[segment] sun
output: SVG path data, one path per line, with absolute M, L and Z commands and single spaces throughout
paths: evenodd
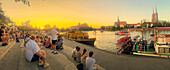
M 40 29 L 43 29 L 45 27 L 40 27 Z

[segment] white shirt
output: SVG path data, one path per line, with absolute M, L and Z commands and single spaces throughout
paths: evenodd
M 25 52 L 25 56 L 28 61 L 31 61 L 33 57 L 33 55 L 39 51 L 40 49 L 35 41 L 31 40 L 29 40 L 26 45 Z
M 52 40 L 57 40 L 57 34 L 58 34 L 57 30 L 53 29 L 52 30 L 51 32 L 52 36 Z
M 73 49 L 72 54 L 73 59 L 75 56 L 76 58 L 76 49 L 77 48 Z
M 93 64 L 96 62 L 95 59 L 91 58 L 93 57 L 88 57 L 86 60 L 86 70 L 93 70 Z
M 24 40 L 27 42 L 31 39 L 28 37 Z

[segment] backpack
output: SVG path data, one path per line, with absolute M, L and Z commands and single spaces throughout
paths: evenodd
M 77 69 L 80 70 L 85 70 L 83 68 L 83 64 L 81 63 L 77 65 Z

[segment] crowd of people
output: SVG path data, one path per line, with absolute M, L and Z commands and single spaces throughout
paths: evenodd
M 80 47 L 78 45 L 74 50 L 73 48 L 72 55 L 73 59 L 81 64 L 80 65 L 79 67 L 78 65 L 78 69 L 83 70 L 96 70 L 97 69 L 95 65 L 96 61 L 95 60 L 93 51 L 90 51 L 89 53 L 89 57 L 87 57 L 87 51 L 84 47 L 83 52 L 80 51 Z
M 27 34 L 26 35 L 24 39 L 25 41 L 24 45 L 26 46 L 25 51 L 25 55 L 27 60 L 31 62 L 35 61 L 39 61 L 38 65 L 43 65 L 44 67 L 48 67 L 49 65 L 50 64 L 46 62 L 47 56 L 45 51 L 41 49 L 41 46 L 46 46 L 44 47 L 49 48 L 51 49 L 53 54 L 58 54 L 56 50 L 59 49 L 61 50 L 64 49 L 62 45 L 63 45 L 63 40 L 62 36 L 59 31 L 55 30 L 57 29 L 52 29 L 50 33 L 48 35 L 43 37 L 37 36 L 37 33 L 31 34 L 33 35 Z M 94 55 L 93 51 L 90 51 L 89 54 L 89 58 L 87 55 L 87 50 L 85 49 L 84 48 L 82 53 L 80 50 L 80 47 L 78 46 L 73 50 L 72 55 L 72 56 L 74 59 L 75 60 L 83 66 L 79 67 L 78 68 L 78 69 L 83 70 L 95 70 L 96 68 L 95 63 L 96 63 L 93 53 Z M 51 38 L 48 36 L 49 35 L 51 35 Z
M 13 40 L 17 42 L 16 43 L 20 42 L 19 40 L 20 38 L 24 38 L 25 54 L 26 59 L 31 62 L 38 61 L 39 61 L 38 65 L 43 65 L 43 67 L 48 67 L 49 65 L 50 64 L 46 62 L 47 56 L 45 51 L 41 49 L 43 46 L 47 48 L 51 49 L 53 54 L 58 54 L 56 50 L 60 50 L 64 49 L 63 46 L 63 35 L 60 34 L 60 31 L 57 31 L 57 30 L 53 28 L 49 34 L 45 36 L 40 36 L 36 34 L 38 33 L 31 33 L 33 34 L 21 32 L 17 31 L 19 30 L 13 29 L 9 29 L 8 27 L 2 26 L 1 25 L 0 36 L 0 41 L 2 42 L 2 46 L 4 46 L 8 45 L 9 41 L 9 40 Z M 80 50 L 80 47 L 78 46 L 74 49 L 72 57 L 78 62 L 82 64 L 83 66 L 82 65 L 83 70 L 94 70 L 95 68 L 95 64 L 96 62 L 94 58 L 93 51 L 90 51 L 89 53 L 89 57 L 87 57 L 87 50 L 85 49 L 84 48 L 82 53 Z
M 43 46 L 47 48 L 50 48 L 51 49 L 53 54 L 58 54 L 56 50 L 60 50 L 64 49 L 63 46 L 63 40 L 62 36 L 64 36 L 60 34 L 60 32 L 53 28 L 49 34 L 45 36 L 40 36 L 36 33 L 33 33 L 31 36 L 28 32 L 26 35 L 24 39 L 25 42 L 24 43 L 25 48 L 26 46 L 25 51 L 25 56 L 27 60 L 31 62 L 38 61 L 39 61 L 38 65 L 43 65 L 43 67 L 48 67 L 49 65 L 50 64 L 46 62 L 47 56 L 45 51 L 40 48 L 43 47 Z M 52 43 L 51 41 L 50 34 L 52 38 Z
M 17 43 L 20 42 L 19 39 L 24 37 L 24 36 L 23 32 L 19 32 L 17 29 L 8 27 L 6 26 L 1 26 L 0 33 L 0 42 L 2 42 L 2 45 L 0 46 L 4 46 L 8 45 L 10 39 L 11 40 L 15 40 Z

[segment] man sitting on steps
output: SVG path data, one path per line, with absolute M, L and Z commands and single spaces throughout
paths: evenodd
M 38 65 L 39 63 L 39 65 L 43 65 L 43 67 L 48 67 L 49 65 L 50 64 L 46 63 L 47 55 L 46 57 L 46 52 L 44 50 L 40 50 L 40 49 L 35 41 L 36 40 L 36 36 L 34 35 L 33 35 L 29 38 L 32 39 L 28 41 L 26 45 L 25 52 L 25 56 L 27 60 L 31 62 L 35 61 L 39 61 Z
M 90 51 L 89 53 L 89 57 L 86 58 L 86 70 L 96 70 L 97 69 L 95 65 L 96 62 L 93 54 L 93 51 Z

